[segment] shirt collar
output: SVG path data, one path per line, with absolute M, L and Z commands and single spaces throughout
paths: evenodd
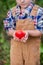
M 34 3 L 31 2 L 28 7 L 24 8 L 27 9 L 34 6 Z M 20 5 L 17 5 L 16 8 L 19 9 L 21 8 Z
M 23 11 L 21 15 L 20 13 L 21 11 L 20 10 L 20 6 L 18 4 L 16 7 L 16 13 L 17 17 L 21 16 L 19 17 L 25 17 L 25 13 L 27 16 L 30 16 L 30 14 L 34 5 L 33 3 L 29 3 L 31 4 L 29 6 L 25 8 L 24 13 Z

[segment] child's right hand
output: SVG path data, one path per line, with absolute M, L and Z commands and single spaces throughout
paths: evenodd
M 16 37 L 15 33 L 17 32 L 15 30 L 13 34 L 13 39 L 19 41 L 21 40 L 17 37 Z

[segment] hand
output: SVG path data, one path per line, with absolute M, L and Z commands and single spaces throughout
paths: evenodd
M 15 32 L 16 34 L 16 30 L 13 35 L 14 39 L 15 40 L 23 42 L 26 42 L 28 38 L 29 34 L 28 35 L 28 31 L 22 31 L 26 33 L 25 36 L 20 39 L 17 37 L 16 38 Z
M 26 35 L 20 39 L 19 38 L 15 36 L 16 30 L 13 34 L 14 41 L 15 40 L 23 42 L 26 42 L 28 38 L 29 34 L 28 35 L 28 31 L 22 31 L 26 33 Z
M 18 31 L 14 31 L 13 35 L 13 39 L 19 41 L 21 40 L 17 37 L 16 37 L 15 33 Z
M 26 33 L 25 37 L 24 37 L 19 41 L 23 42 L 26 42 L 29 36 L 29 35 L 28 31 L 23 31 Z

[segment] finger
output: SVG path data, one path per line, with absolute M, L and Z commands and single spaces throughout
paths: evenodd
M 23 37 L 21 40 L 21 42 L 26 42 L 25 38 Z

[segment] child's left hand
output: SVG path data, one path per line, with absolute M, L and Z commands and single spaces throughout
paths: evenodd
M 19 41 L 23 42 L 26 42 L 28 38 L 29 34 L 28 35 L 28 31 L 23 31 L 26 33 L 25 37 L 24 37 Z

